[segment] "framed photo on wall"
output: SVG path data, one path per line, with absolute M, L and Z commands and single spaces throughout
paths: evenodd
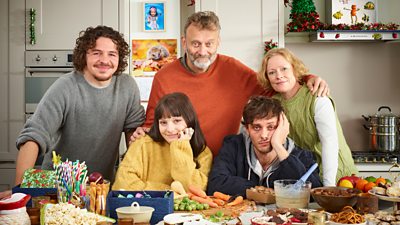
M 131 51 L 132 57 L 132 71 L 131 75 L 136 76 L 154 76 L 156 72 L 160 69 L 166 64 L 171 62 L 177 59 L 177 51 L 178 43 L 177 39 L 145 39 L 143 40 L 132 40 L 132 47 Z
M 144 27 L 144 31 L 150 32 L 165 31 L 165 12 L 166 14 L 165 2 L 160 2 L 151 1 L 147 2 L 143 2 L 143 9 L 144 21 L 143 25 Z

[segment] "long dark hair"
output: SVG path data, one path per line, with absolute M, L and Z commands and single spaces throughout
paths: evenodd
M 78 71 L 82 72 L 87 65 L 86 56 L 88 50 L 92 49 L 96 46 L 96 42 L 98 38 L 103 37 L 111 39 L 116 46 L 118 53 L 119 57 L 119 61 L 117 69 L 114 75 L 118 75 L 122 73 L 128 65 L 129 47 L 122 34 L 110 27 L 104 26 L 97 26 L 96 28 L 88 27 L 85 31 L 81 31 L 78 38 L 76 39 L 76 43 L 75 48 L 73 52 L 73 62 L 74 68 Z
M 166 141 L 162 136 L 159 129 L 159 120 L 163 118 L 176 117 L 182 116 L 188 127 L 194 128 L 194 134 L 190 140 L 190 144 L 192 149 L 194 158 L 195 158 L 204 150 L 206 146 L 206 142 L 203 134 L 198 120 L 197 115 L 188 97 L 184 94 L 179 92 L 168 94 L 161 98 L 157 104 L 155 109 L 154 116 L 154 121 L 152 125 L 148 134 L 154 141 L 159 142 L 164 142 Z

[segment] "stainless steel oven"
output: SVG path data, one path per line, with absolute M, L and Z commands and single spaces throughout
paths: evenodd
M 73 70 L 72 59 L 72 50 L 59 50 L 51 51 L 45 50 L 47 51 L 25 51 L 25 109 L 26 119 L 34 113 L 37 106 L 39 102 L 47 90 L 60 76 Z

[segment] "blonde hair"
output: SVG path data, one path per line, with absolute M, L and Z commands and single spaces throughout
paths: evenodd
M 267 70 L 267 66 L 270 59 L 274 56 L 280 55 L 292 65 L 294 75 L 299 83 L 303 83 L 303 76 L 307 75 L 309 70 L 299 58 L 295 56 L 292 52 L 285 48 L 276 48 L 268 51 L 265 55 L 262 61 L 262 64 L 261 69 L 257 75 L 257 79 L 263 88 L 267 89 L 271 88 L 271 85 L 268 79 Z

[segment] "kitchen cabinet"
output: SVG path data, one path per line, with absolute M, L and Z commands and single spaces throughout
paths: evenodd
M 70 0 L 66 1 L 62 0 L 26 0 L 26 50 L 68 50 L 73 49 L 77 37 L 80 31 L 84 30 L 90 26 L 104 25 L 112 27 L 119 31 L 119 22 L 118 18 L 119 6 L 119 1 L 111 0 L 97 1 L 99 0 Z M 30 10 L 35 9 L 34 24 L 34 35 L 36 43 L 31 43 L 30 25 L 31 21 Z
M 264 51 L 264 41 L 272 40 L 278 43 L 280 47 L 284 47 L 284 8 L 283 1 L 269 0 L 250 0 L 246 1 L 238 0 L 197 0 L 195 6 L 195 11 L 214 11 L 219 16 L 221 27 L 221 44 L 219 49 L 219 53 L 235 57 L 255 71 L 259 71 Z
M 24 53 L 25 47 L 24 43 L 25 33 L 25 16 L 25 0 L 8 0 L 0 2 L 0 26 L 2 31 L 0 34 L 0 103 L 1 107 L 0 114 L 0 191 L 10 187 L 14 184 L 15 168 L 15 162 L 17 151 L 15 145 L 15 141 L 24 123 L 24 78 Z

